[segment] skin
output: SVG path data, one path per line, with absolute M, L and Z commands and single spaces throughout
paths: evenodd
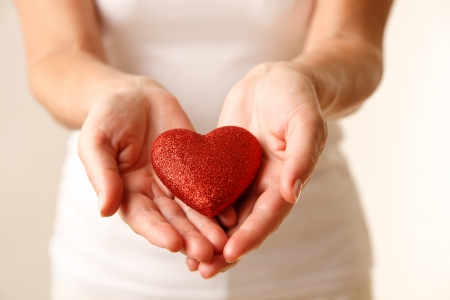
M 259 247 L 270 234 L 274 232 L 288 214 L 312 175 L 327 138 L 326 120 L 344 116 L 355 111 L 380 83 L 382 72 L 382 39 L 392 0 L 317 0 L 304 51 L 291 61 L 264 63 L 255 67 L 231 89 L 225 100 L 217 126 L 234 125 L 246 128 L 258 138 L 263 149 L 263 162 L 258 176 L 237 207 L 231 207 L 216 218 L 207 218 L 186 206 L 167 191 L 154 174 L 148 154 L 154 139 L 161 133 L 172 128 L 194 128 L 173 95 L 152 79 L 122 72 L 111 67 L 106 63 L 101 41 L 99 18 L 92 0 L 16 0 L 26 41 L 30 85 L 35 96 L 58 121 L 70 128 L 81 128 L 79 152 L 89 178 L 99 197 L 99 209 L 102 216 L 111 216 L 118 211 L 123 220 L 136 232 L 158 247 L 185 254 L 188 269 L 199 272 L 206 279 L 232 268 L 244 255 Z M 230 230 L 224 231 L 217 220 Z

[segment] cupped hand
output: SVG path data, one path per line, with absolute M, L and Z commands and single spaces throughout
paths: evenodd
M 246 128 L 258 138 L 263 150 L 263 157 L 260 170 L 252 185 L 240 199 L 237 209 L 237 225 L 228 231 L 229 239 L 222 254 L 216 254 L 210 263 L 200 263 L 188 258 L 187 263 L 190 269 L 197 270 L 206 278 L 211 277 L 232 267 L 242 256 L 259 247 L 268 236 L 275 231 L 289 213 L 301 192 L 310 179 L 327 138 L 327 128 L 312 82 L 306 72 L 302 72 L 301 66 L 287 62 L 281 63 L 267 63 L 257 66 L 232 88 L 225 100 L 220 117 L 218 126 L 234 125 Z
M 82 127 L 79 139 L 79 153 L 89 178 L 99 198 L 99 207 L 101 216 L 110 216 L 119 211 L 121 217 L 134 231 L 148 240 L 152 244 L 175 252 L 180 251 L 193 260 L 203 262 L 211 261 L 214 253 L 221 253 L 228 238 L 215 219 L 208 218 L 190 209 L 175 199 L 159 180 L 153 170 L 150 156 L 152 143 L 159 134 L 173 128 L 181 128 L 194 129 L 175 97 L 149 78 L 134 78 L 124 83 L 112 85 L 110 90 L 97 96 Z

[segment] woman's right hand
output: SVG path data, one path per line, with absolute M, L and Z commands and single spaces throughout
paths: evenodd
M 98 196 L 101 216 L 110 216 L 118 211 L 122 219 L 138 234 L 142 236 L 155 246 L 165 248 L 173 252 L 183 252 L 187 257 L 206 263 L 212 259 L 214 252 L 221 253 L 228 237 L 215 220 L 204 216 L 188 208 L 178 201 L 174 201 L 173 196 L 159 180 L 153 170 L 150 156 L 152 143 L 159 134 L 173 128 L 185 128 L 193 130 L 192 124 L 173 95 L 151 79 L 139 77 L 134 77 L 123 83 L 111 85 L 107 92 L 98 94 L 81 129 L 78 148 L 80 157 L 83 162 L 88 176 Z

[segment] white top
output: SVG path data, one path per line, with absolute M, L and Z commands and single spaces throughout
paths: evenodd
M 259 249 L 244 257 L 235 268 L 210 280 L 204 280 L 196 273 L 189 272 L 184 262 L 184 257 L 153 246 L 136 234 L 117 216 L 101 219 L 98 214 L 97 198 L 89 182 L 77 153 L 78 131 L 74 132 L 68 143 L 68 154 L 62 171 L 55 228 L 50 247 L 53 279 L 73 288 L 111 299 L 259 299 L 279 299 L 309 295 L 321 291 L 345 290 L 368 280 L 371 261 L 368 239 L 357 195 L 345 163 L 338 149 L 341 133 L 336 123 L 329 121 L 329 139 L 313 177 L 294 209 L 278 230 Z M 199 132 L 205 133 L 215 128 L 223 100 L 230 88 L 254 66 L 265 61 L 289 60 L 301 52 L 313 6 L 312 0 L 115 0 L 97 0 L 103 22 L 105 47 L 110 64 L 129 73 L 146 75 L 158 81 L 176 96 Z

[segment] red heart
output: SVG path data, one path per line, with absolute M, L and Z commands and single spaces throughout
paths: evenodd
M 213 217 L 230 205 L 241 195 L 252 182 L 258 171 L 261 161 L 262 152 L 258 140 L 249 132 L 241 127 L 227 126 L 216 129 L 205 135 L 200 134 L 186 129 L 173 129 L 165 132 L 158 136 L 152 147 L 151 158 L 155 172 L 163 184 L 178 198 L 192 208 L 209 217 Z

